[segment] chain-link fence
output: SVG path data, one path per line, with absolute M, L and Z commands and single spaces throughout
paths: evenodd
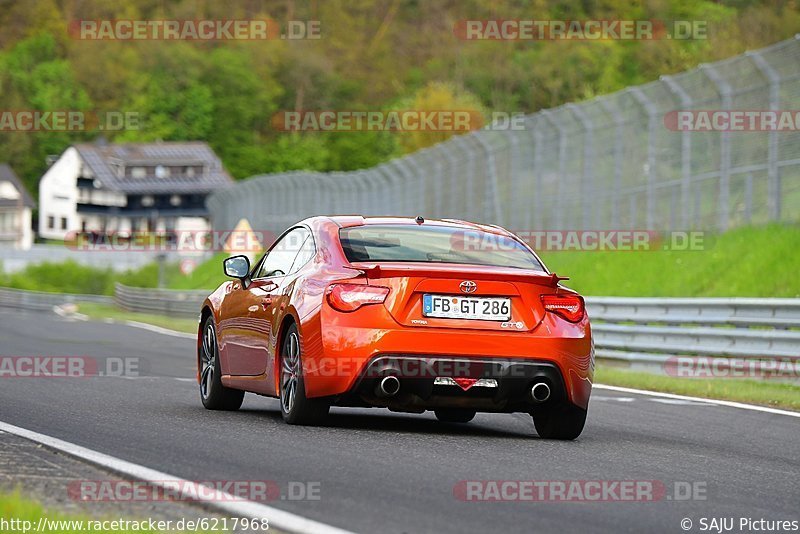
M 722 230 L 739 225 L 800 219 L 800 132 L 794 129 L 747 131 L 678 131 L 669 125 L 677 110 L 784 110 L 800 122 L 800 36 L 769 47 L 588 101 L 526 115 L 523 129 L 483 129 L 363 171 L 330 173 L 296 172 L 257 176 L 213 195 L 208 201 L 215 228 L 233 229 L 241 218 L 246 218 L 254 228 L 276 232 L 307 216 L 323 214 L 396 215 L 462 219 L 499 224 L 513 230 L 630 229 L 663 230 Z

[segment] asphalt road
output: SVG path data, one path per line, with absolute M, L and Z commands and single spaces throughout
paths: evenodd
M 320 500 L 275 500 L 270 505 L 355 532 L 682 532 L 680 520 L 691 518 L 698 533 L 702 517 L 745 518 L 775 520 L 800 520 L 800 422 L 796 418 L 700 403 L 691 403 L 597 390 L 592 400 L 586 430 L 574 443 L 538 440 L 530 418 L 523 415 L 479 415 L 468 425 L 441 424 L 431 415 L 403 415 L 381 410 L 333 409 L 328 426 L 312 428 L 284 425 L 276 400 L 247 395 L 242 411 L 231 413 L 204 411 L 194 382 L 193 341 L 120 325 L 95 322 L 71 322 L 54 315 L 0 310 L 0 356 L 88 356 L 96 358 L 138 358 L 144 375 L 133 379 L 117 377 L 66 378 L 0 378 L 0 420 L 191 480 L 274 480 L 286 494 L 290 482 L 319 483 Z M 667 489 L 663 498 L 647 502 L 466 502 L 455 497 L 454 488 L 463 480 L 656 481 Z M 674 483 L 704 490 L 704 499 L 678 500 Z

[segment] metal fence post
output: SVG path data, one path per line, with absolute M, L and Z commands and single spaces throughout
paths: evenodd
M 769 131 L 768 144 L 767 171 L 768 180 L 767 189 L 767 199 L 769 216 L 770 220 L 781 220 L 781 188 L 778 161 L 778 132 L 776 128 Z M 751 59 L 755 65 L 765 76 L 769 81 L 769 110 L 778 111 L 780 107 L 780 85 L 781 79 L 778 73 L 763 57 L 758 51 L 748 51 L 745 55 Z
M 687 130 L 681 131 L 681 167 L 680 222 L 682 230 L 686 230 L 689 225 L 689 210 L 692 178 L 691 173 L 691 132 Z M 688 111 L 692 108 L 693 104 L 692 100 L 688 93 L 670 76 L 662 76 L 661 79 L 670 91 L 677 96 L 683 108 Z
M 599 100 L 605 111 L 612 119 L 614 126 L 614 139 L 613 154 L 614 162 L 613 191 L 614 191 L 611 209 L 611 222 L 610 227 L 613 229 L 618 229 L 620 225 L 620 195 L 618 194 L 621 189 L 623 153 L 623 122 L 621 117 L 621 113 L 617 105 L 607 98 L 603 98 Z
M 542 230 L 544 225 L 544 218 L 542 206 L 542 172 L 541 168 L 542 132 L 534 125 L 531 129 L 533 134 L 534 142 L 533 172 L 534 184 L 534 203 L 533 201 L 535 227 L 537 231 Z M 531 221 L 529 210 L 526 214 L 526 229 L 531 231 Z M 541 116 L 537 114 L 526 119 L 526 124 L 532 124 L 535 117 Z
M 467 176 L 466 185 L 464 189 L 466 193 L 466 199 L 473 198 L 474 190 L 474 175 L 476 168 L 476 159 L 475 157 L 476 151 L 470 149 L 469 144 L 465 138 L 467 135 L 458 135 L 454 137 L 467 157 Z M 477 212 L 472 209 L 475 204 L 469 204 L 471 205 L 463 206 L 466 216 L 471 219 L 477 219 Z
M 539 113 L 554 126 L 558 133 L 558 166 L 557 191 L 554 205 L 555 209 L 555 227 L 559 230 L 563 229 L 563 215 L 564 197 L 562 184 L 566 173 L 566 148 L 567 138 L 564 126 L 554 119 L 551 110 L 543 110 Z
M 656 171 L 655 166 L 655 130 L 657 123 L 657 118 L 658 110 L 652 102 L 643 92 L 639 87 L 629 89 L 630 92 L 647 113 L 648 119 L 648 138 L 646 172 L 647 179 L 646 198 L 646 230 L 654 230 L 654 218 L 655 200 L 654 195 Z
M 483 131 L 478 131 L 472 134 L 467 134 L 483 149 L 486 159 L 486 167 L 487 173 L 485 187 L 485 194 L 486 200 L 483 206 L 483 212 L 484 222 L 502 225 L 503 221 L 499 200 L 497 183 L 498 181 L 495 158 L 492 149 L 483 137 L 486 133 Z
M 583 177 L 581 184 L 582 228 L 585 230 L 596 225 L 594 214 L 595 208 L 595 202 L 593 201 L 594 189 L 594 175 L 593 171 L 594 159 L 593 139 L 594 133 L 594 126 L 591 120 L 581 108 L 574 104 L 569 104 L 567 107 L 578 119 L 581 123 L 584 130 Z
M 425 187 L 425 176 L 416 160 L 418 155 L 410 156 L 405 159 L 409 166 L 413 168 L 417 181 L 417 197 L 416 208 L 411 208 L 412 210 L 416 209 L 415 215 L 421 215 L 426 217 L 430 217 L 430 214 L 426 212 L 427 202 Z M 410 210 L 408 214 L 412 214 Z
M 448 147 L 442 144 L 441 146 L 441 150 L 448 162 L 448 171 L 450 186 L 450 193 L 447 197 L 446 209 L 444 206 L 444 202 L 442 202 L 443 206 L 440 217 L 452 218 L 455 217 L 455 199 L 454 194 L 456 183 L 457 161 L 454 155 L 455 149 L 455 145 Z M 444 181 L 444 174 L 442 174 L 442 181 Z
M 510 217 L 506 218 L 505 223 L 513 229 L 522 229 L 521 222 L 521 218 L 522 206 L 524 206 L 524 199 L 523 190 L 520 183 L 521 174 L 519 171 L 517 162 L 521 159 L 518 148 L 519 141 L 517 132 L 513 131 L 510 128 L 504 132 L 509 140 L 509 161 L 510 189 L 508 197 L 511 209 Z
M 718 229 L 723 232 L 728 228 L 729 222 L 730 173 L 730 162 L 731 158 L 730 145 L 730 132 L 723 130 L 720 134 L 720 172 L 719 195 L 718 218 Z M 701 64 L 700 69 L 713 82 L 721 98 L 721 107 L 726 110 L 730 110 L 732 105 L 732 89 L 728 83 L 718 74 L 713 66 L 706 64 Z

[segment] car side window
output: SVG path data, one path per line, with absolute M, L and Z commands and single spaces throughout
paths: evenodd
M 256 278 L 264 278 L 278 276 L 282 276 L 290 273 L 295 259 L 309 234 L 308 230 L 304 228 L 295 228 L 282 237 L 271 249 L 262 263 Z
M 309 232 L 299 251 L 290 270 L 291 275 L 299 270 L 315 256 L 316 252 L 313 239 Z

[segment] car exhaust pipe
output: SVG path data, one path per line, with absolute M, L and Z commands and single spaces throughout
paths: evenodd
M 376 392 L 380 397 L 393 397 L 399 392 L 400 388 L 400 382 L 398 378 L 394 375 L 390 375 L 385 377 L 381 379 L 378 385 Z
M 550 397 L 551 391 L 549 386 L 544 382 L 537 382 L 532 386 L 530 394 L 533 401 L 539 403 L 547 401 Z

